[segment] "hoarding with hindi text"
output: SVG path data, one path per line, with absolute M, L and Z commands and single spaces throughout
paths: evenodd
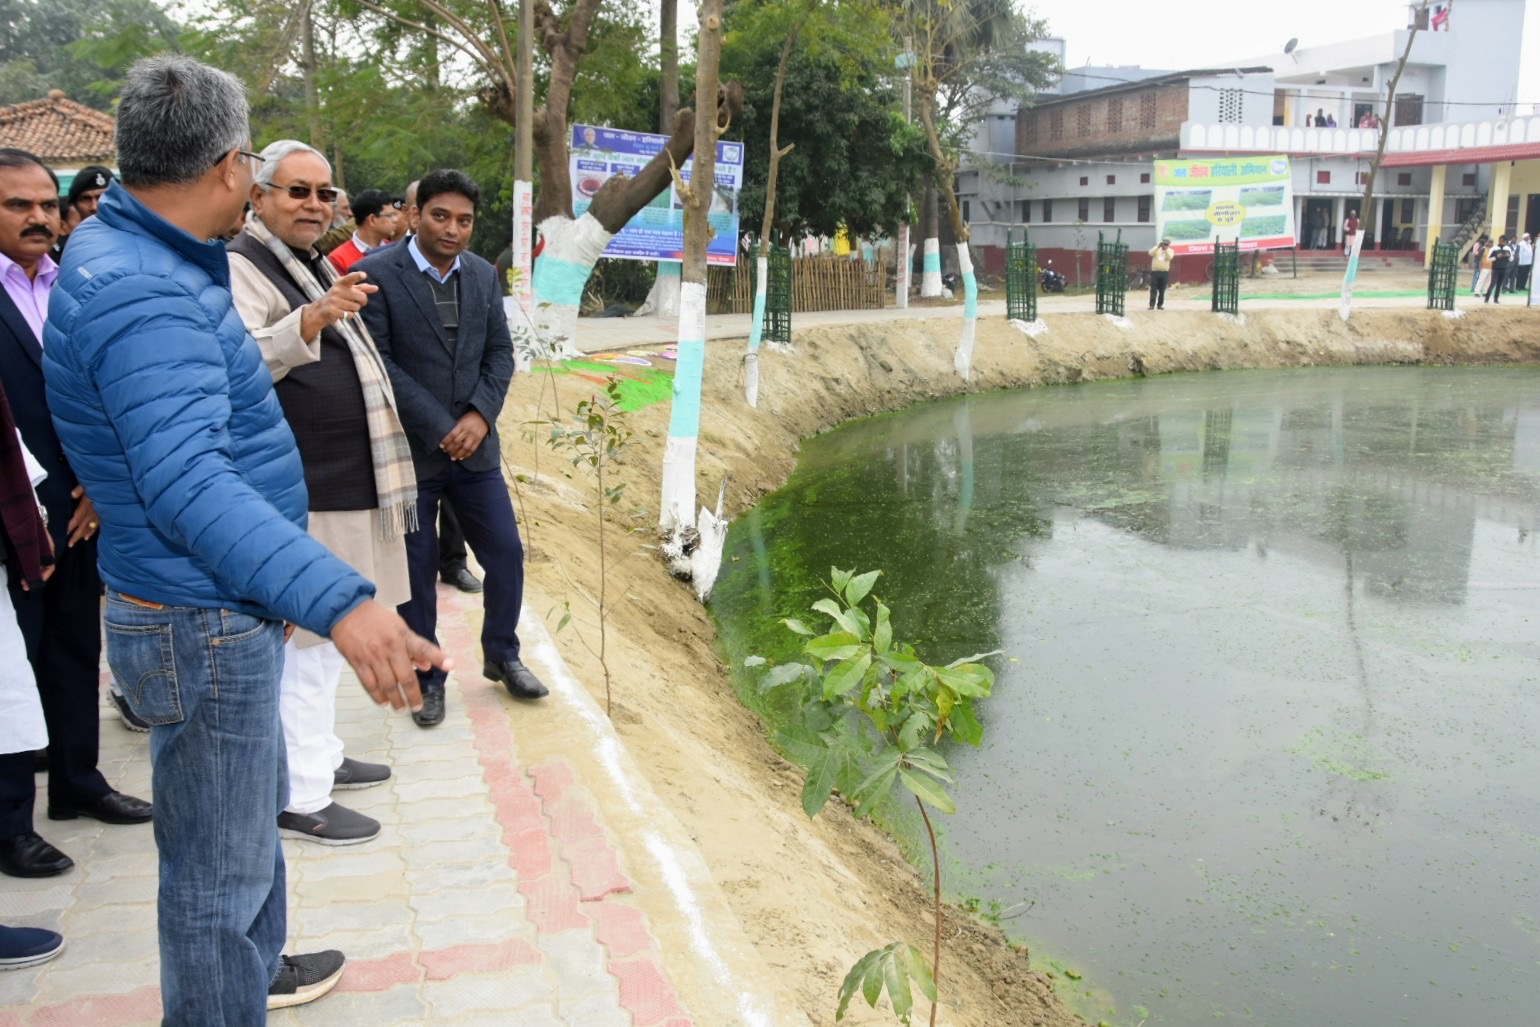
M 596 126 L 573 125 L 570 143 L 570 161 L 574 214 L 581 217 L 605 181 L 618 174 L 634 177 L 668 142 L 665 135 L 624 131 Z M 680 261 L 683 257 L 684 204 L 672 183 L 636 215 L 607 245 L 603 256 L 623 259 Z M 707 251 L 707 264 L 729 266 L 736 264 L 739 219 L 738 202 L 743 179 L 743 145 L 735 142 L 717 143 L 715 186 L 708 218 L 713 231 Z M 681 177 L 689 183 L 693 159 L 681 168 Z
M 1198 160 L 1163 160 L 1153 162 L 1157 235 L 1170 240 L 1174 254 L 1211 254 L 1217 241 L 1231 242 L 1238 239 L 1242 250 L 1281 248 L 1295 246 L 1295 224 L 1290 163 L 1286 155 Z

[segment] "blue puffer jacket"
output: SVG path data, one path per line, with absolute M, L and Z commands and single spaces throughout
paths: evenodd
M 44 349 L 48 405 L 67 457 L 100 516 L 99 568 L 108 587 L 145 600 L 180 606 L 230 609 L 293 622 L 325 636 L 349 610 L 373 595 L 374 586 L 306 534 L 307 496 L 300 459 L 258 348 L 233 307 L 225 247 L 219 242 L 201 242 L 162 219 L 114 182 L 95 216 L 74 232 L 50 303 Z

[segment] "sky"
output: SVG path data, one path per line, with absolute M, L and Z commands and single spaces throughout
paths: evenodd
M 1276 0 L 1270 3 L 1198 3 L 1183 12 L 1180 4 L 1155 0 L 1021 0 L 1024 7 L 1047 21 L 1049 34 L 1067 40 L 1067 66 L 1130 64 L 1165 70 L 1184 70 L 1281 51 L 1288 38 L 1297 38 L 1301 47 L 1354 39 L 1406 27 L 1407 0 Z M 1526 112 L 1540 101 L 1540 0 L 1527 2 L 1521 54 L 1529 55 L 1517 78 L 1520 109 Z M 1459 18 L 1459 0 L 1454 0 L 1452 18 Z

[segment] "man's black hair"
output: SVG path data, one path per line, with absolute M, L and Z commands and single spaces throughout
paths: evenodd
M 50 176 L 57 194 L 59 183 L 57 175 L 37 156 L 27 151 L 17 148 L 5 147 L 0 149 L 0 168 L 24 168 L 30 164 L 41 168 Z
M 416 197 L 416 204 L 419 210 L 425 210 L 429 201 L 436 195 L 447 193 L 456 193 L 464 196 L 471 201 L 473 210 L 479 210 L 480 189 L 476 182 L 463 172 L 456 169 L 437 169 L 424 176 L 419 182 Z
M 377 189 L 365 189 L 349 199 L 355 222 L 361 225 L 369 217 L 377 215 L 383 210 L 392 206 L 391 197 L 386 193 Z

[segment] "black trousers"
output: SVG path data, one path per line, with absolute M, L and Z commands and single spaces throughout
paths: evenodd
M 1169 281 L 1169 271 L 1152 271 L 1150 283 L 1150 309 L 1163 308 L 1164 301 Z
M 452 504 L 445 498 L 441 500 L 438 522 L 438 533 L 439 571 L 441 577 L 448 578 L 467 567 L 468 556 L 464 532 Z
M 97 767 L 99 742 L 100 610 L 101 583 L 96 568 L 96 544 L 88 540 L 60 552 L 54 574 L 40 590 L 25 591 L 12 582 L 10 593 L 40 695 L 49 738 L 48 798 L 51 803 L 68 805 L 107 794 L 111 789 Z M 35 791 L 33 753 L 0 755 L 0 838 L 32 831 Z

